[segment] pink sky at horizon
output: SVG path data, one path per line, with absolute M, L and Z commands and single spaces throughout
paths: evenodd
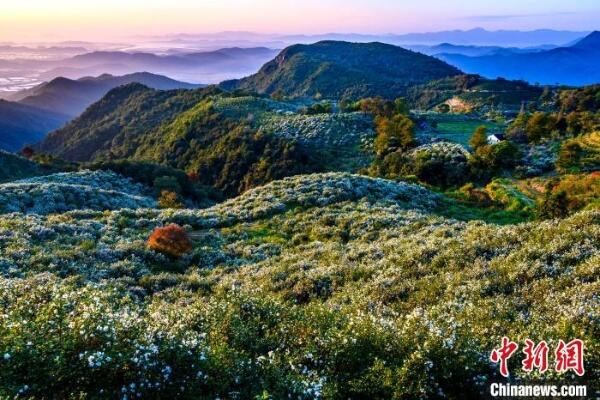
M 409 1 L 399 0 L 306 0 L 302 1 L 250 0 L 130 0 L 126 2 L 115 0 L 105 0 L 101 2 L 73 0 L 20 0 L 0 5 L 0 41 L 12 41 L 16 42 L 41 41 L 47 42 L 68 40 L 85 41 L 109 41 L 130 40 L 147 36 L 186 33 L 203 33 L 227 31 L 247 31 L 280 34 L 312 34 L 329 32 L 378 34 L 435 31 L 450 29 L 467 29 L 479 26 L 489 29 L 524 29 L 549 28 L 581 31 L 596 29 L 600 11 L 599 3 L 592 0 L 583 0 L 567 5 L 559 0 L 547 0 L 523 4 L 521 0 L 487 1 L 456 0 L 451 2 L 432 0 Z

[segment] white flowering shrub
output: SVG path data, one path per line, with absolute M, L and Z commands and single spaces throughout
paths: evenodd
M 142 185 L 135 183 L 129 179 L 118 175 L 112 172 L 100 171 L 84 171 L 71 173 L 59 173 L 46 176 L 30 178 L 8 183 L 0 184 L 0 213 L 18 212 L 32 214 L 44 214 L 59 213 L 76 209 L 108 210 L 124 208 L 156 207 L 156 202 L 149 195 L 149 190 Z
M 549 172 L 555 169 L 560 142 L 554 141 L 547 141 L 537 144 L 531 144 L 520 147 L 523 152 L 523 158 L 520 164 L 517 168 L 517 172 L 523 176 L 529 177 L 536 176 Z
M 372 140 L 374 136 L 373 123 L 372 117 L 362 113 L 335 113 L 331 114 L 304 115 L 300 114 L 286 115 L 274 115 L 262 116 L 260 131 L 271 132 L 289 138 L 295 139 L 300 142 L 317 146 L 322 145 L 333 145 L 342 146 L 359 144 L 363 141 Z
M 459 185 L 464 183 L 469 177 L 471 173 L 468 162 L 470 154 L 462 145 L 448 142 L 437 142 L 419 146 L 409 151 L 407 155 L 399 159 L 391 158 L 388 168 L 392 172 L 400 172 L 415 175 L 421 181 L 436 185 L 445 186 Z M 388 162 L 385 160 L 384 165 Z
M 12 213 L 0 217 L 0 396 L 35 398 L 255 398 L 343 399 L 352 398 L 479 398 L 489 393 L 488 381 L 499 379 L 497 366 L 489 362 L 489 354 L 504 334 L 514 340 L 547 340 L 551 348 L 560 339 L 580 338 L 585 342 L 587 373 L 583 378 L 551 372 L 534 377 L 547 383 L 598 381 L 600 321 L 600 211 L 582 211 L 564 220 L 498 226 L 477 221 L 461 222 L 439 216 L 446 204 L 441 197 L 419 186 L 347 174 L 334 173 L 292 177 L 252 190 L 235 199 L 205 210 L 120 209 L 111 211 L 75 210 L 56 215 Z M 173 261 L 147 248 L 146 240 L 154 228 L 174 222 L 185 228 L 194 242 L 193 252 Z M 515 359 L 511 361 L 511 382 L 529 379 Z
M 447 142 L 441 141 L 443 142 L 438 142 L 426 144 L 419 146 L 414 149 L 410 153 L 412 157 L 416 157 L 420 154 L 427 154 L 430 158 L 450 163 L 462 163 L 466 162 L 470 154 L 462 145 L 455 143 Z

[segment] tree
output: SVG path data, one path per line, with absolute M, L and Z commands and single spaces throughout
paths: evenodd
M 394 104 L 394 110 L 395 114 L 404 115 L 408 115 L 409 113 L 409 108 L 404 98 L 400 97 L 395 99 Z
M 354 112 L 359 111 L 360 107 L 359 102 L 355 101 L 354 102 L 351 98 L 345 97 L 340 101 L 339 106 L 341 111 L 344 112 Z
M 152 233 L 148 241 L 148 247 L 153 250 L 174 258 L 180 257 L 188 253 L 192 250 L 192 243 L 185 229 L 176 224 L 171 224 L 165 227 L 157 227 Z
M 487 137 L 487 129 L 485 126 L 481 125 L 482 126 L 477 127 L 474 132 L 470 139 L 469 144 L 475 151 L 479 148 L 488 144 Z
M 200 181 L 200 177 L 198 173 L 193 171 L 191 171 L 187 173 L 187 178 L 188 176 L 189 181 L 196 183 Z
M 543 102 L 550 102 L 552 99 L 552 92 L 549 87 L 550 86 L 544 86 L 543 92 L 542 93 L 540 97 L 540 101 Z
M 567 216 L 569 212 L 569 200 L 567 194 L 563 189 L 555 193 L 554 190 L 555 183 L 551 181 L 546 186 L 544 197 L 538 208 L 538 218 L 543 219 L 563 218 Z
M 422 151 L 416 154 L 412 159 L 408 168 L 412 174 L 416 175 L 420 181 L 438 186 L 445 187 L 463 183 L 469 178 L 468 165 L 465 158 L 464 162 L 450 162 L 442 157 L 438 157 L 430 152 Z
M 373 98 L 367 98 L 359 100 L 359 107 L 362 112 L 372 114 L 377 117 L 384 117 L 391 118 L 395 113 L 395 104 L 380 97 Z
M 21 155 L 26 158 L 30 159 L 31 158 L 35 155 L 35 151 L 30 147 L 26 147 L 21 150 Z
M 507 129 L 506 134 L 510 139 L 522 142 L 526 141 L 527 137 L 526 133 L 526 129 L 528 118 L 527 114 L 522 110 L 515 119 Z
M 305 114 L 308 115 L 325 114 L 332 113 L 333 111 L 333 105 L 329 102 L 323 102 L 319 103 L 316 103 L 308 107 L 306 107 L 301 111 Z
M 593 113 L 587 111 L 583 112 L 573 112 L 569 113 L 566 117 L 567 132 L 573 135 L 578 135 L 594 131 L 599 127 L 600 121 L 599 123 L 600 118 L 596 117 Z
M 272 93 L 271 96 L 272 99 L 278 101 L 280 101 L 284 99 L 284 92 L 280 89 L 278 89 Z
M 471 168 L 471 174 L 481 180 L 487 179 L 502 170 L 508 170 L 514 168 L 518 163 L 522 156 L 522 154 L 517 146 L 508 141 L 504 141 L 497 144 L 480 146 L 469 159 L 469 164 Z
M 158 199 L 158 206 L 161 208 L 169 208 L 180 209 L 185 206 L 179 201 L 177 193 L 169 191 L 163 190 L 160 195 Z
M 574 166 L 577 166 L 581 157 L 584 151 L 578 141 L 574 140 L 568 140 L 562 144 L 559 153 L 557 162 L 557 166 L 562 170 L 566 170 Z
M 177 194 L 181 193 L 181 187 L 178 181 L 175 177 L 171 176 L 162 176 L 156 178 L 153 183 L 153 187 L 158 194 L 160 194 L 164 191 L 173 192 Z
M 379 117 L 376 121 L 376 126 L 377 136 L 374 143 L 376 154 L 381 157 L 398 150 L 406 150 L 415 145 L 414 132 L 414 123 L 407 117 L 403 115 L 397 115 L 391 118 Z
M 508 141 L 504 141 L 497 144 L 491 146 L 492 166 L 495 169 L 510 169 L 516 166 L 521 158 L 522 154 L 518 147 Z
M 528 119 L 526 126 L 526 131 L 527 139 L 530 143 L 533 142 L 537 142 L 542 138 L 550 136 L 554 128 L 553 118 L 550 117 L 547 113 L 543 112 L 536 112 Z
M 438 112 L 443 113 L 449 113 L 450 111 L 450 107 L 447 103 L 443 103 L 437 106 L 437 108 Z

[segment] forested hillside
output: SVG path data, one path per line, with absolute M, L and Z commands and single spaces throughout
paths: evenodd
M 221 86 L 227 89 L 240 89 L 292 97 L 321 97 L 331 99 L 347 97 L 354 99 L 377 95 L 392 99 L 405 93 L 408 87 L 431 80 L 460 74 L 459 70 L 434 58 L 395 46 L 379 43 L 354 43 L 330 41 L 325 41 L 310 45 L 297 45 L 286 48 L 273 60 L 263 66 L 259 72 L 241 80 L 224 82 Z

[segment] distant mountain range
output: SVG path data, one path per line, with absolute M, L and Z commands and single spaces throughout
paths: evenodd
M 167 76 L 180 81 L 205 84 L 218 83 L 227 79 L 240 78 L 256 72 L 262 65 L 274 57 L 279 51 L 263 47 L 252 48 L 225 48 L 213 51 L 178 51 L 167 54 L 155 54 L 151 52 L 95 51 L 59 59 L 47 59 L 47 53 L 39 54 L 33 58 L 5 56 L 0 52 L 0 98 L 6 98 L 11 95 L 7 92 L 30 87 L 43 81 L 50 81 L 58 77 L 73 79 L 108 74 L 119 76 L 145 71 L 154 74 Z
M 45 68 L 41 76 L 47 80 L 59 76 L 75 79 L 86 76 L 93 76 L 107 73 L 115 75 L 122 75 L 142 71 L 169 76 L 179 80 L 204 83 L 215 83 L 232 76 L 243 76 L 254 72 L 262 65 L 276 55 L 278 51 L 262 47 L 256 48 L 226 48 L 214 51 L 186 53 L 167 55 L 159 55 L 145 52 L 99 51 L 79 55 L 66 59 L 37 65 Z
M 83 53 L 88 51 L 90 51 L 83 47 L 63 46 L 58 45 L 48 46 L 28 46 L 18 45 L 0 44 L 0 56 L 23 57 L 34 56 L 39 59 L 63 57 L 71 56 Z
M 460 54 L 468 56 L 501 55 L 499 54 L 531 53 L 553 49 L 559 46 L 551 45 L 544 45 L 524 48 L 514 47 L 488 46 L 462 45 L 457 45 L 449 43 L 442 43 L 433 46 L 421 45 L 406 45 L 405 47 L 411 50 L 420 52 L 427 55 L 450 54 Z
M 380 42 L 399 45 L 435 45 L 441 43 L 451 43 L 459 45 L 465 45 L 513 47 L 529 47 L 549 44 L 558 45 L 566 45 L 589 34 L 589 31 L 573 31 L 542 29 L 529 31 L 509 30 L 500 30 L 492 31 L 481 28 L 476 28 L 465 30 L 450 30 L 434 32 L 398 34 L 378 34 L 338 33 L 334 32 L 312 35 L 285 35 L 263 34 L 252 32 L 236 32 L 232 31 L 203 34 L 180 34 L 153 38 L 157 40 L 167 40 L 170 46 L 208 46 L 213 43 L 217 43 L 220 47 L 238 46 L 247 47 L 252 46 L 283 47 L 298 43 L 307 44 L 328 40 L 358 42 Z
M 106 52 L 102 51 L 93 52 L 75 56 L 69 59 L 61 61 L 61 64 L 83 68 L 92 67 L 99 64 L 106 64 L 110 63 L 127 65 L 132 68 L 197 68 L 198 66 L 222 64 L 241 63 L 249 58 L 260 57 L 271 57 L 275 51 L 264 47 L 257 48 L 226 48 L 214 51 L 207 52 L 187 53 L 171 55 L 159 55 L 151 53 L 139 52 L 132 53 L 119 51 Z
M 75 117 L 85 110 L 89 105 L 99 100 L 110 90 L 119 86 L 135 82 L 140 83 L 151 88 L 162 90 L 181 89 L 191 89 L 203 86 L 174 80 L 164 76 L 147 73 L 136 73 L 122 76 L 114 76 L 107 74 L 96 77 L 87 77 L 74 80 L 61 77 L 27 90 L 21 91 L 9 96 L 8 100 L 14 101 L 39 108 L 51 110 L 71 117 Z
M 600 32 L 596 31 L 567 47 L 560 47 L 548 50 L 524 53 L 504 52 L 487 55 L 473 56 L 458 54 L 438 54 L 437 57 L 469 73 L 475 73 L 490 78 L 502 77 L 509 79 L 521 79 L 531 82 L 546 84 L 586 85 L 600 82 Z
M 4 44 L 0 46 L 0 98 L 6 98 L 8 92 L 29 88 L 34 85 L 60 77 L 74 79 L 105 74 L 124 75 L 142 71 L 168 76 L 176 80 L 195 83 L 214 84 L 227 80 L 243 78 L 255 72 L 277 54 L 278 50 L 294 44 L 310 44 L 325 40 L 343 41 L 367 43 L 378 42 L 397 45 L 429 55 L 448 54 L 459 54 L 478 57 L 503 54 L 539 52 L 562 46 L 569 46 L 590 32 L 546 30 L 524 31 L 507 30 L 491 31 L 479 28 L 469 30 L 457 30 L 437 32 L 377 35 L 345 33 L 330 33 L 315 35 L 275 35 L 246 32 L 225 32 L 210 34 L 187 34 L 156 37 L 134 44 L 72 42 L 37 45 Z
M 433 32 L 398 34 L 376 35 L 331 33 L 319 35 L 290 35 L 276 37 L 281 41 L 295 43 L 304 43 L 322 40 L 335 40 L 359 42 L 380 41 L 385 43 L 405 45 L 415 44 L 426 45 L 435 45 L 441 43 L 451 43 L 459 45 L 496 46 L 508 47 L 507 46 L 525 47 L 538 46 L 547 44 L 564 45 L 588 35 L 590 31 L 571 31 L 544 29 L 530 31 L 506 30 L 489 31 L 481 27 L 468 30 L 453 30 Z
M 427 82 L 432 80 L 462 74 L 459 70 L 435 58 L 388 44 L 378 43 L 354 43 L 334 41 L 324 41 L 309 45 L 294 45 L 285 49 L 274 59 L 266 64 L 255 74 L 243 79 L 224 82 L 220 85 L 227 90 L 239 89 L 271 94 L 276 93 L 292 97 L 308 97 L 321 96 L 325 98 L 338 98 L 346 97 L 355 98 L 376 95 L 392 98 L 402 95 L 408 87 Z

